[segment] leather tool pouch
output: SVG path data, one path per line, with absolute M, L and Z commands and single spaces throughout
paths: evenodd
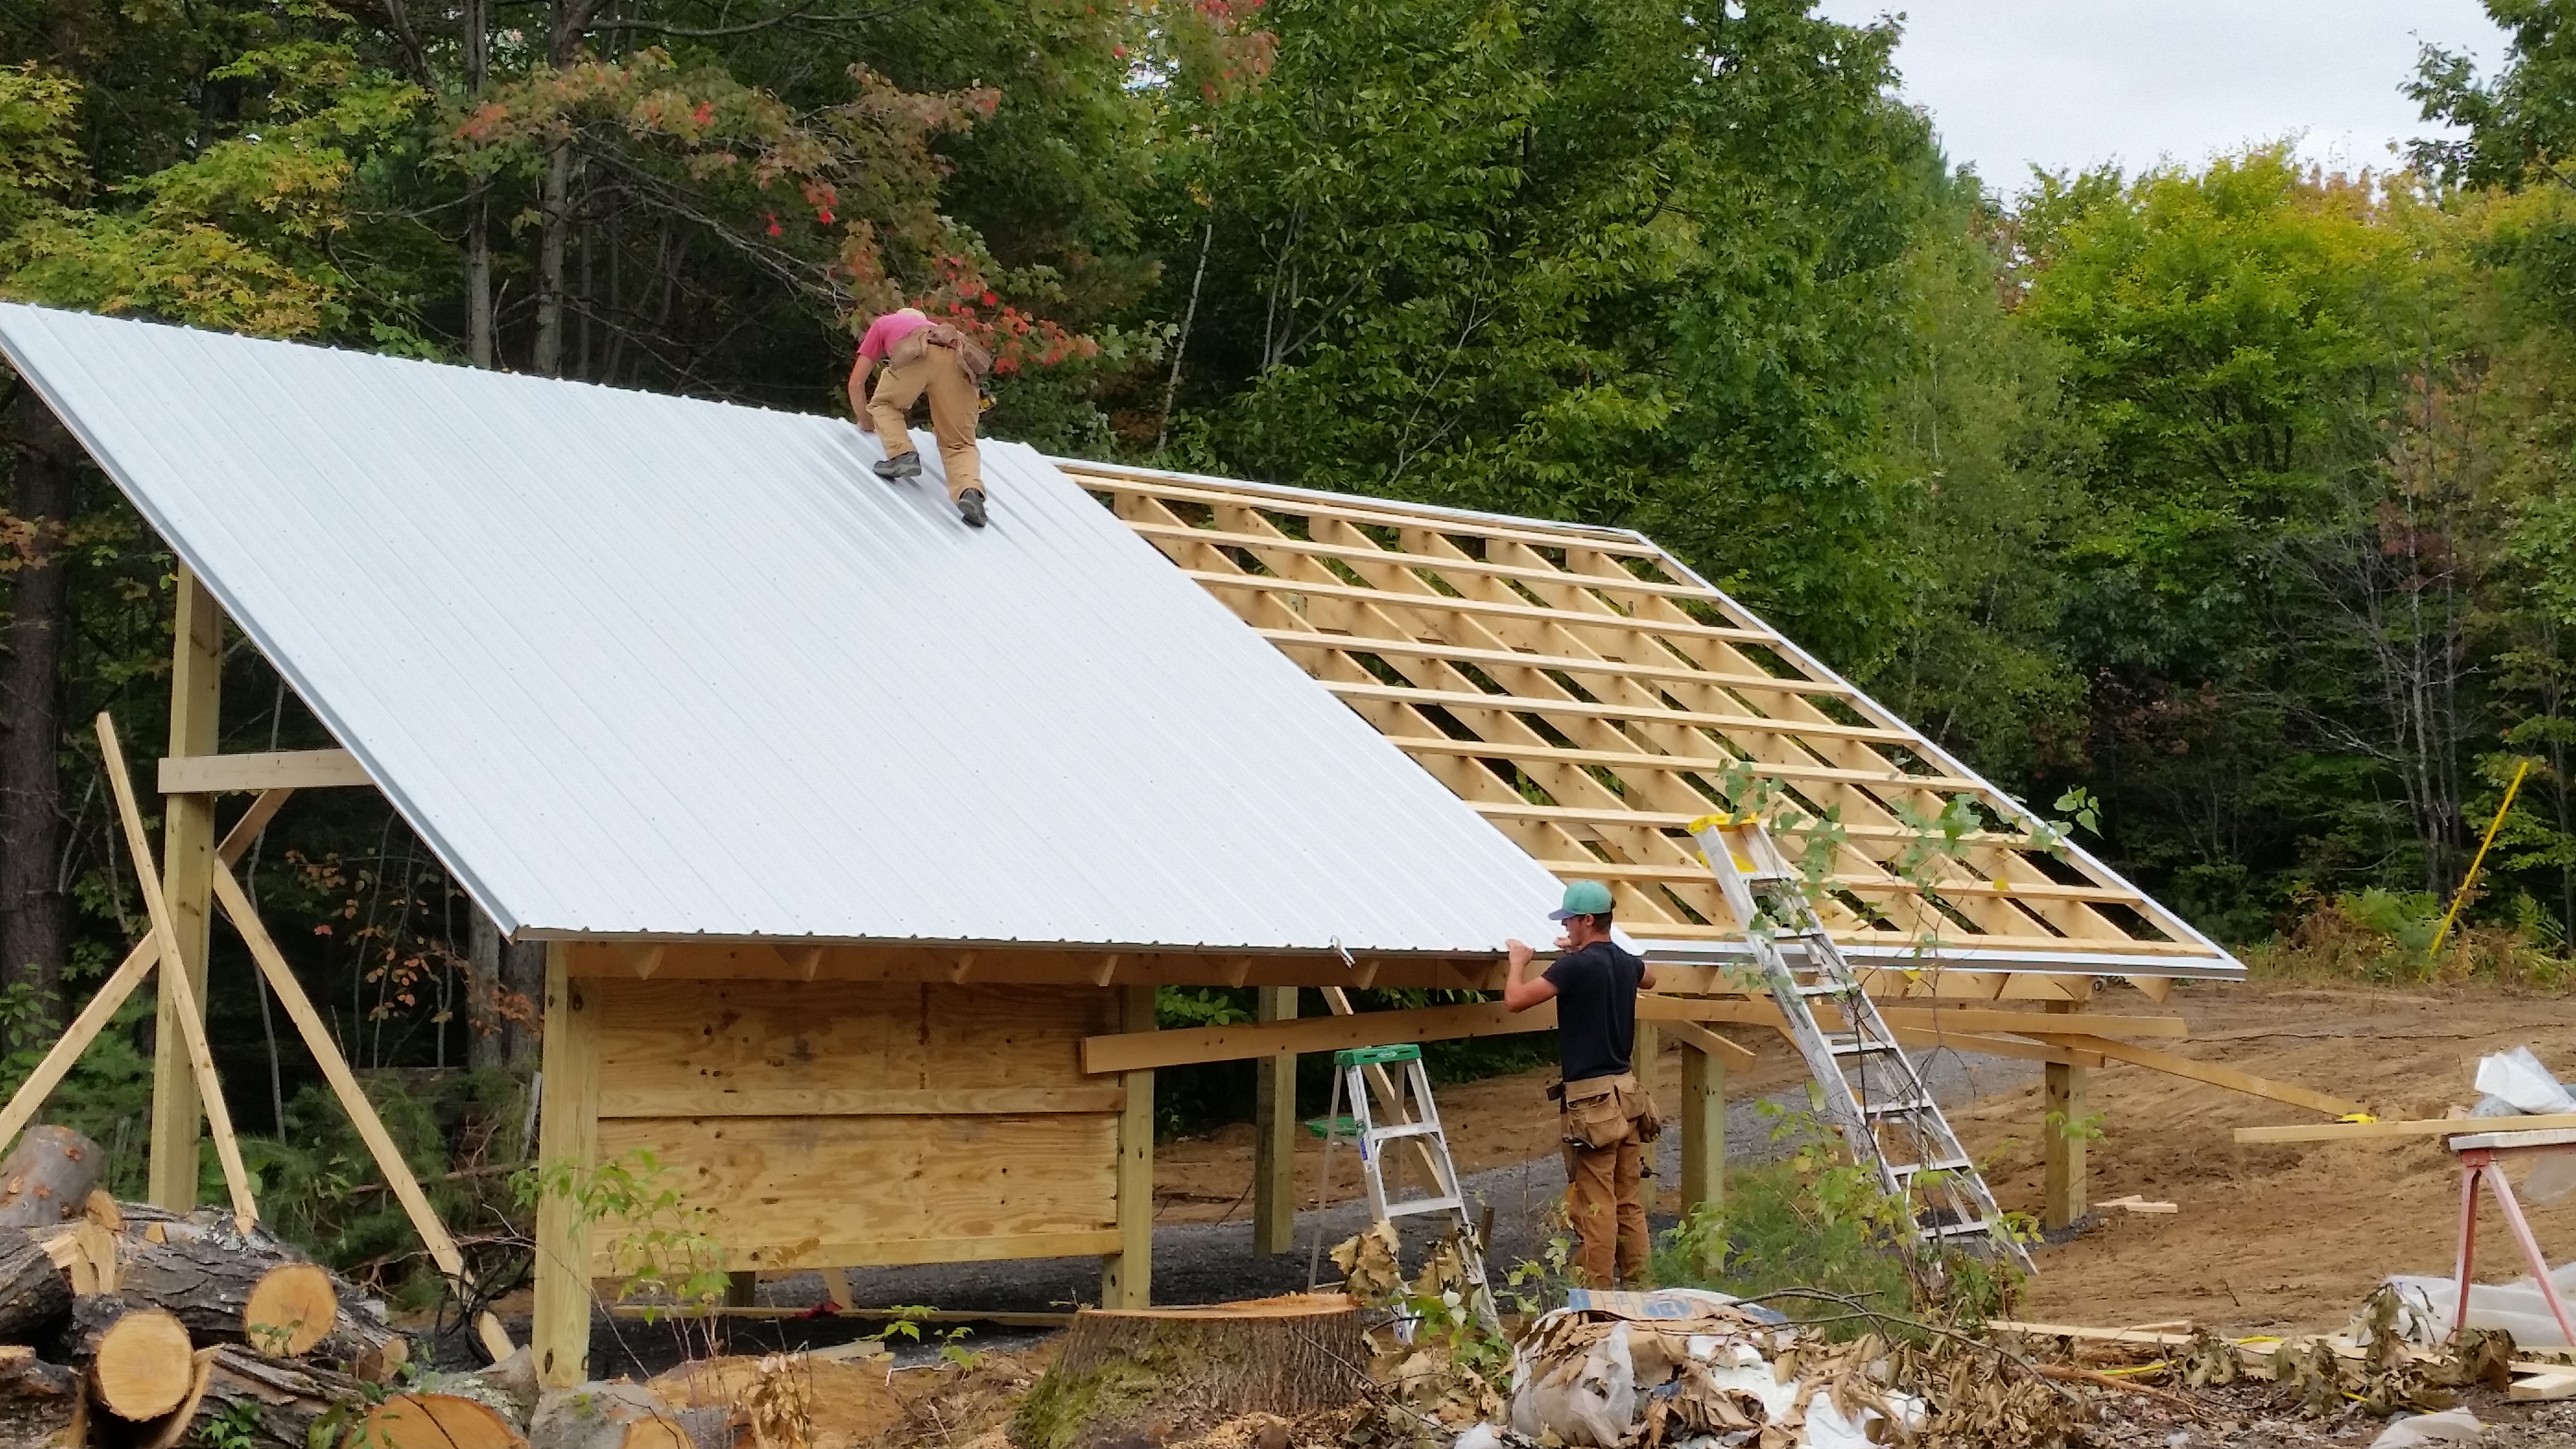
M 1589 1150 L 1600 1150 L 1631 1141 L 1635 1130 L 1627 1109 L 1640 1099 L 1634 1076 L 1591 1078 L 1565 1085 L 1562 1091 L 1565 1140 Z

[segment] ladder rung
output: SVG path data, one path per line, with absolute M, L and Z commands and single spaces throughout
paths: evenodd
M 1918 1230 L 1929 1237 L 1944 1238 L 1984 1235 L 1991 1233 L 1993 1225 L 1985 1220 L 1978 1219 L 1937 1225 L 1918 1224 Z
M 1840 984 L 1827 982 L 1820 984 L 1800 984 L 1797 988 L 1798 995 L 1804 998 L 1816 998 L 1830 996 L 1853 994 L 1859 989 L 1856 984 Z
M 1901 1180 L 1917 1174 L 1929 1172 L 1952 1172 L 1972 1168 L 1974 1164 L 1970 1158 L 1962 1156 L 1930 1162 L 1890 1166 L 1891 1173 Z
M 1874 1119 L 1933 1110 L 1937 1104 L 1927 1097 L 1900 1101 L 1861 1103 L 1860 1110 L 1865 1117 Z
M 1465 1212 L 1461 1198 L 1450 1196 L 1387 1204 L 1386 1210 L 1388 1218 L 1437 1212 Z
M 1372 1141 L 1382 1142 L 1399 1139 L 1440 1135 L 1440 1129 L 1433 1125 L 1421 1123 L 1404 1123 L 1391 1126 L 1370 1128 L 1368 1134 Z
M 1850 1056 L 1871 1053 L 1884 1053 L 1898 1050 L 1896 1043 L 1845 1037 L 1840 1039 L 1828 1037 L 1827 1041 L 1830 1052 L 1837 1056 Z

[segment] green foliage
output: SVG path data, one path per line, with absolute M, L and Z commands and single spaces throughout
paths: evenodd
M 674 1303 L 682 1313 L 707 1310 L 721 1300 L 729 1284 L 722 1244 L 714 1236 L 712 1210 L 683 1199 L 681 1174 L 642 1147 L 590 1167 L 563 1161 L 540 1163 L 515 1175 L 512 1185 L 522 1207 L 533 1212 L 546 1197 L 567 1202 L 578 1227 L 607 1230 L 604 1245 L 620 1299 L 646 1297 L 655 1309 Z M 898 1319 L 906 1327 L 919 1331 L 908 1319 Z
M 253 1449 L 261 1442 L 257 1404 L 246 1400 L 232 1404 L 198 1429 L 192 1442 L 206 1449 Z
M 1848 1339 L 1873 1329 L 1871 1321 L 1850 1317 L 1853 1304 L 1891 1315 L 1919 1314 L 1949 1321 L 1974 1321 L 2003 1314 L 2020 1288 L 2020 1272 L 2007 1261 L 1914 1244 L 1905 1202 L 1884 1196 L 1871 1172 L 1845 1160 L 1838 1141 L 1821 1132 L 1812 1115 L 1772 1111 L 1774 1138 L 1796 1144 L 1784 1160 L 1729 1173 L 1724 1201 L 1699 1205 L 1656 1241 L 1649 1271 L 1661 1284 L 1711 1288 L 1754 1300 L 1789 1289 L 1835 1294 L 1843 1303 L 1784 1295 L 1772 1303 L 1792 1316 L 1816 1321 L 1831 1338 Z M 2026 1231 L 2027 1224 L 2006 1224 L 2010 1231 Z

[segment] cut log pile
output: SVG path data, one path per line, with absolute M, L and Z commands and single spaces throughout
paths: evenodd
M 0 1166 L 0 1444 L 147 1449 L 216 1441 L 304 1449 L 325 1417 L 363 1418 L 384 1395 L 382 1384 L 407 1362 L 408 1341 L 387 1324 L 382 1306 L 290 1245 L 222 1210 L 179 1215 L 141 1204 L 119 1204 L 95 1189 L 102 1154 L 78 1133 L 51 1126 L 31 1129 Z
M 686 1449 L 735 1439 L 728 1412 L 670 1408 L 631 1382 L 593 1383 L 541 1395 L 527 1350 L 475 1373 L 408 1372 L 409 1341 L 387 1323 L 384 1306 L 280 1239 L 222 1209 L 180 1215 L 145 1204 L 117 1202 L 95 1189 L 101 1153 L 87 1138 L 58 1127 L 33 1127 L 0 1165 L 0 1449 L 165 1449 L 216 1444 L 261 1449 L 531 1449 L 637 1449 Z

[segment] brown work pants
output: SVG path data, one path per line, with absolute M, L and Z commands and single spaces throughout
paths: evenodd
M 1624 1282 L 1631 1287 L 1646 1287 L 1650 1241 L 1643 1196 L 1644 1139 L 1654 1134 L 1638 1119 L 1652 1120 L 1653 1106 L 1632 1075 L 1566 1084 L 1560 1134 L 1568 1180 L 1568 1215 L 1582 1242 L 1575 1263 L 1577 1280 L 1585 1286 L 1606 1290 Z M 1585 1146 L 1586 1141 L 1608 1143 L 1598 1147 Z
M 901 366 L 889 364 L 879 374 L 869 396 L 868 408 L 873 428 L 890 459 L 915 451 L 908 429 L 907 412 L 924 393 L 928 395 L 932 426 L 944 466 L 949 497 L 953 501 L 969 489 L 983 489 L 976 435 L 980 412 L 979 391 L 953 348 L 933 345 L 921 347 L 921 356 Z

